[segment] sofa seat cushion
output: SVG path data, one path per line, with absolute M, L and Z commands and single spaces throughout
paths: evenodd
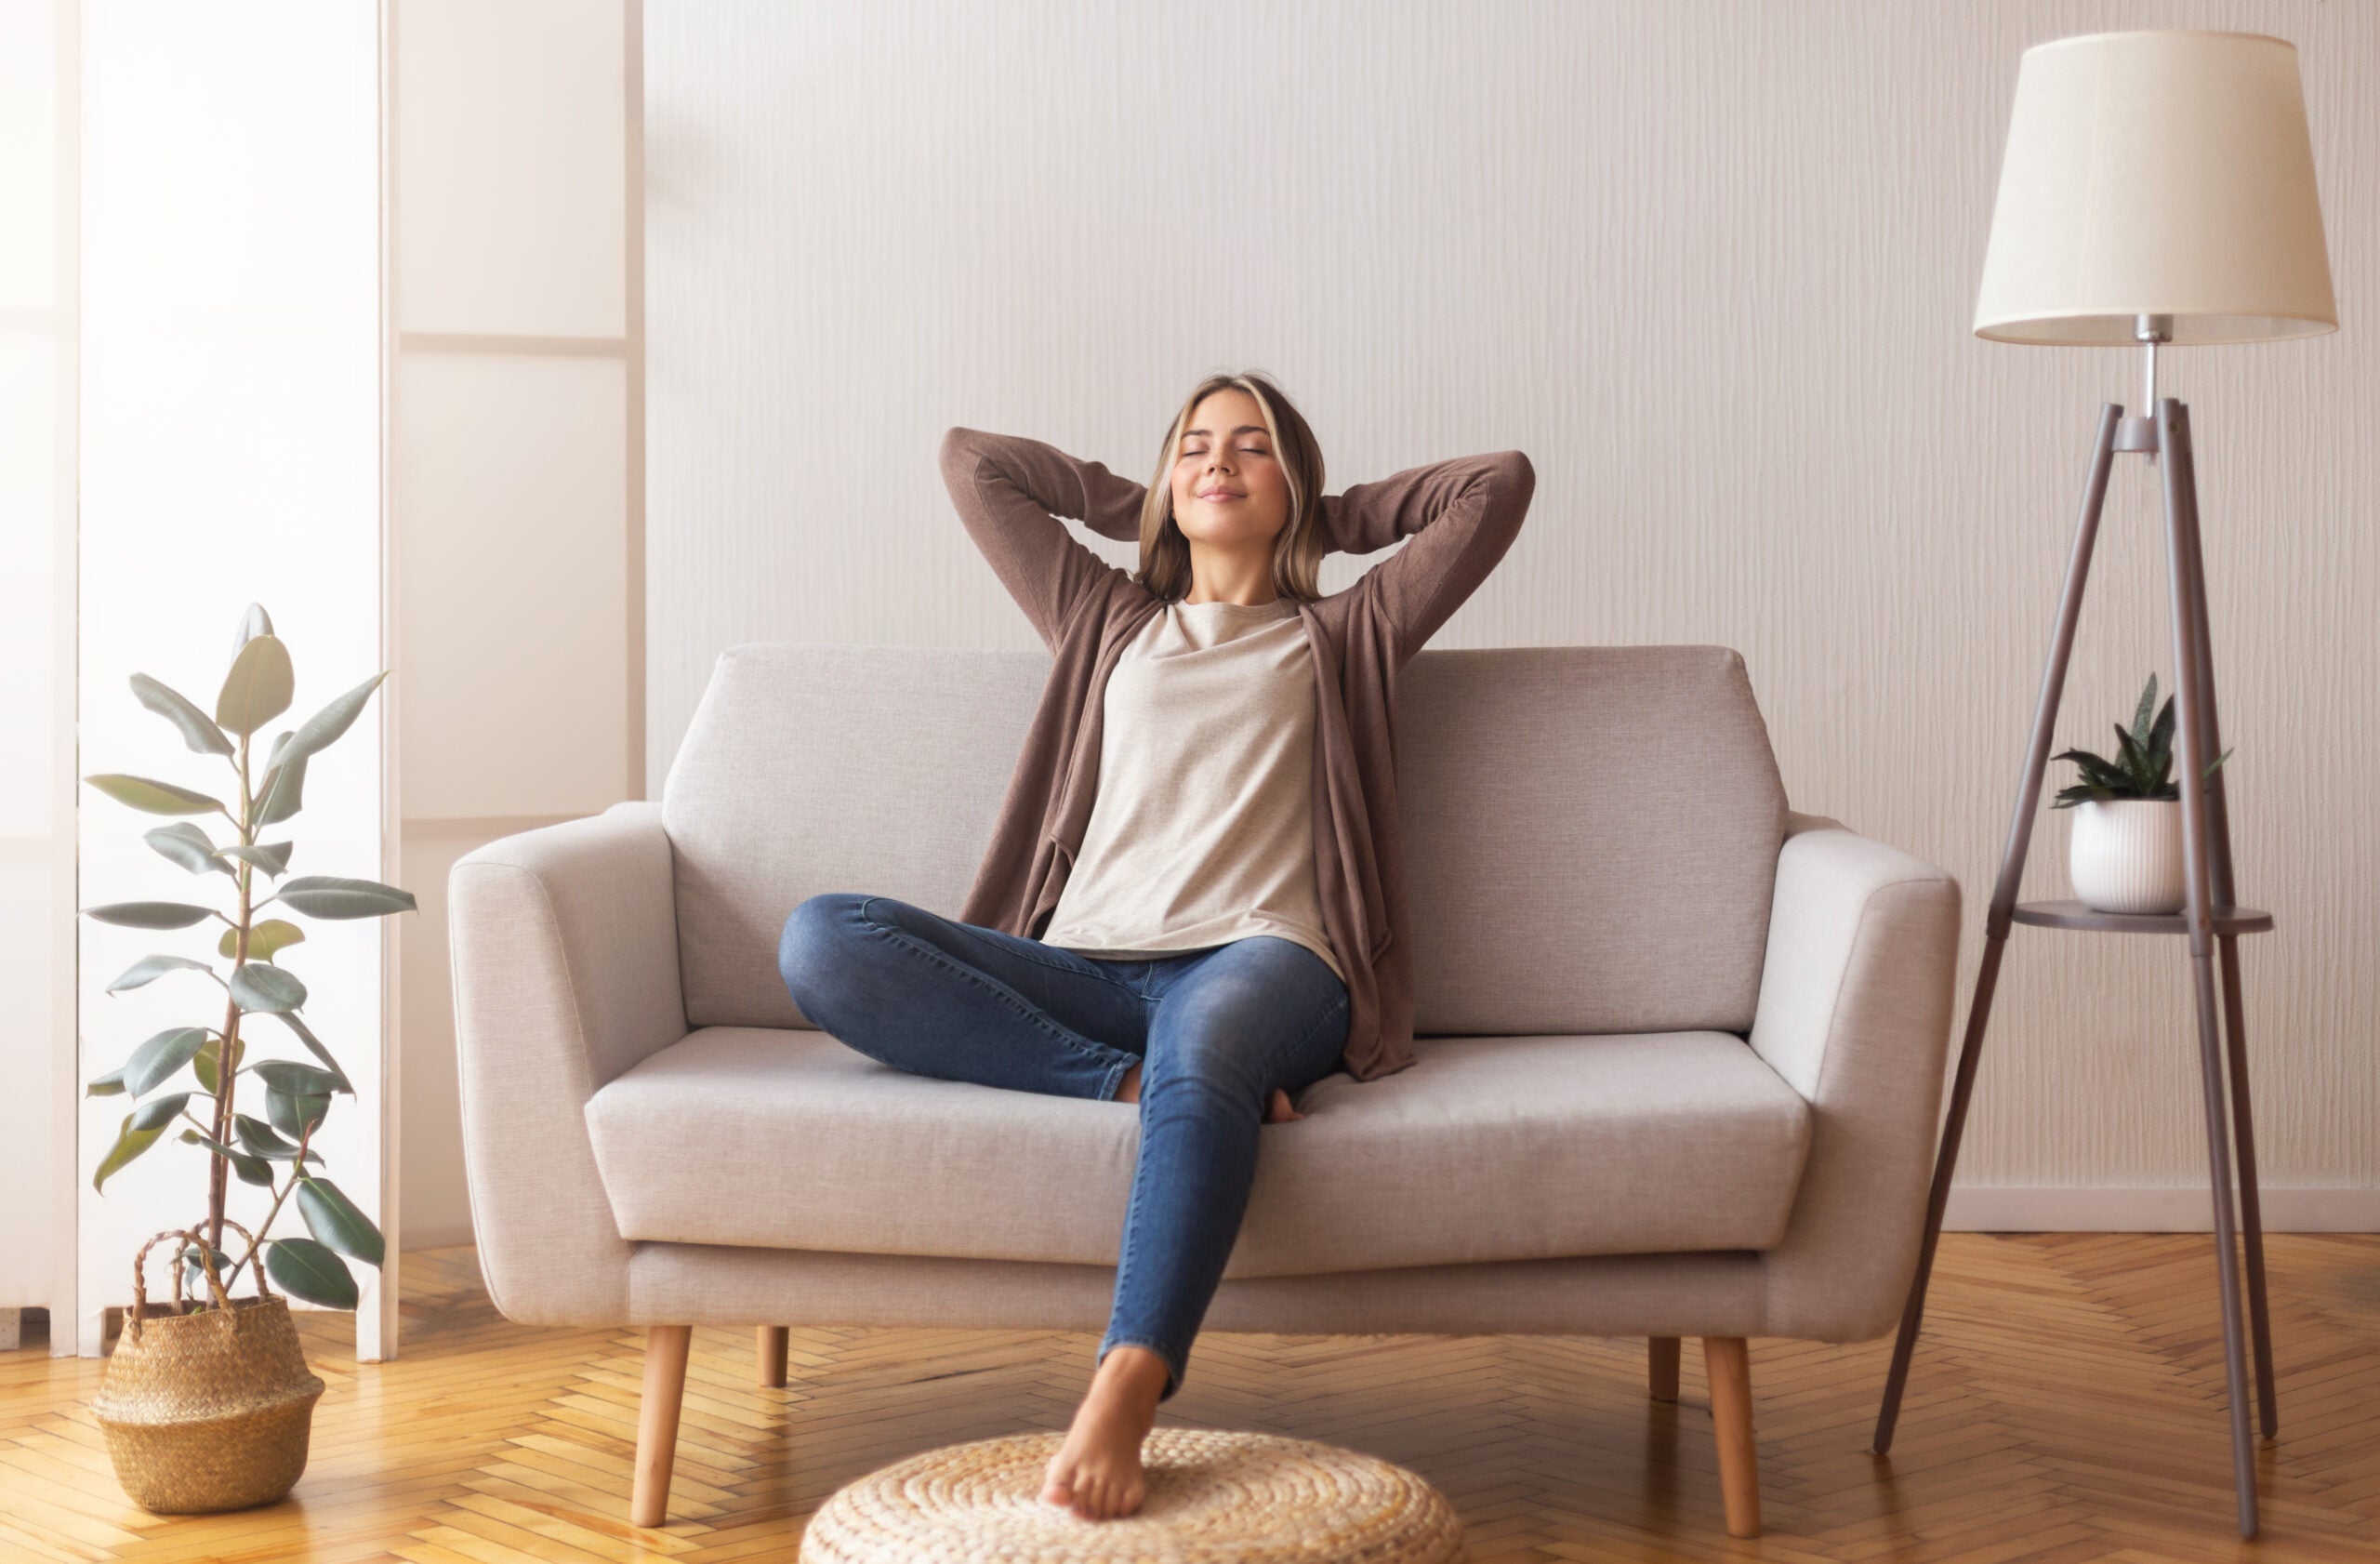
M 1299 1099 L 1310 1118 L 1262 1130 L 1256 1185 L 1226 1275 L 1249 1277 L 1620 1253 L 1767 1249 L 1784 1232 L 1810 1136 L 1810 1112 L 1804 1099 L 1733 1033 L 1690 1032 L 1420 1039 L 1415 1066 L 1366 1084 L 1333 1073 Z M 1139 1129 L 1132 1106 L 1011 1091 L 911 1075 L 876 1062 L 817 1030 L 709 1027 L 657 1053 L 597 1091 L 585 1109 L 601 1173 L 622 1236 L 629 1239 L 1113 1266 L 1117 1253 Z

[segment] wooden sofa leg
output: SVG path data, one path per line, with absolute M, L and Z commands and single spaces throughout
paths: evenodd
M 1649 1337 L 1649 1394 L 1653 1400 L 1673 1403 L 1678 1399 L 1681 1353 L 1681 1338 L 1670 1337 Z
M 643 1529 L 665 1524 L 691 1340 L 691 1325 L 658 1325 L 648 1327 L 629 1524 Z
M 1739 1337 L 1704 1337 L 1703 1345 L 1726 1526 L 1731 1537 L 1758 1537 L 1762 1531 L 1756 1449 L 1752 1414 L 1747 1340 Z
M 789 1327 L 765 1325 L 757 1328 L 756 1364 L 758 1382 L 761 1386 L 781 1387 L 787 1385 L 789 1352 Z

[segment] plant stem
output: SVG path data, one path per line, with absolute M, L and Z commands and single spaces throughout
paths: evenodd
M 303 1174 L 304 1158 L 314 1123 L 309 1123 L 301 1129 L 290 1178 L 278 1194 L 264 1219 L 252 1233 L 248 1252 L 224 1278 L 226 1292 L 243 1266 L 254 1260 L 284 1200 Z
M 227 982 L 227 1011 L 218 1046 L 214 1139 L 220 1145 L 231 1146 L 241 1014 L 236 999 L 229 997 Z M 218 1251 L 221 1248 L 229 1169 L 228 1158 L 209 1149 L 208 1240 Z M 237 877 L 241 915 L 235 926 L 234 974 L 245 964 L 253 910 L 250 904 L 252 866 L 241 859 Z M 242 818 L 237 823 L 241 845 L 254 845 L 254 806 L 249 779 L 249 736 L 243 733 L 237 749 Z

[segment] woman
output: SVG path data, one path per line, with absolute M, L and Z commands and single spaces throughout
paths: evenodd
M 956 921 L 889 897 L 834 892 L 808 898 L 787 920 L 778 956 L 784 979 L 805 1017 L 879 1061 L 930 1076 L 1139 1105 L 1140 1140 L 1106 1332 L 1090 1385 L 1040 1495 L 1089 1519 L 1132 1514 L 1145 1492 L 1139 1451 L 1159 1404 L 1179 1390 L 1190 1346 L 1236 1240 L 1252 1181 L 1261 1124 L 1300 1119 L 1290 1095 L 1339 1067 L 1366 1080 L 1411 1064 L 1411 985 L 1395 797 L 1393 727 L 1396 674 L 1509 549 L 1533 494 L 1533 468 L 1518 450 L 1440 462 L 1325 497 L 1322 457 L 1307 424 L 1276 385 L 1254 374 L 1208 378 L 1177 412 L 1148 489 L 1038 441 L 953 428 L 942 442 L 942 471 L 965 525 L 1053 654 L 1053 664 L 972 892 Z M 1319 593 L 1318 563 L 1329 549 L 1366 552 L 1409 535 L 1413 541 L 1341 593 Z M 1121 571 L 1067 533 L 1055 516 L 1079 517 L 1105 537 L 1139 539 L 1140 570 Z

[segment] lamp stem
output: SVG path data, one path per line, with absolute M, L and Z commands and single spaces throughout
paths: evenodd
M 2157 349 L 2161 342 L 2170 341 L 2173 319 L 2170 314 L 2137 313 L 2135 317 L 2135 338 L 2144 345 L 2144 392 L 2140 414 L 2146 419 L 2154 420 L 2157 416 Z M 2157 458 L 2154 441 L 2146 447 L 2145 453 L 2153 464 Z

